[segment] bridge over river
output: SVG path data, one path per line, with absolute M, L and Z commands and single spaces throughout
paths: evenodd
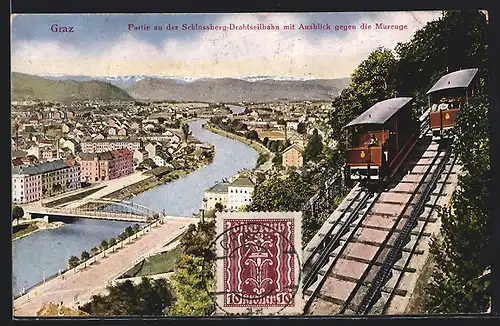
M 163 213 L 139 204 L 123 200 L 100 198 L 102 199 L 89 199 L 82 201 L 78 207 L 72 208 L 65 207 L 57 208 L 51 208 L 37 205 L 25 206 L 25 213 L 30 214 L 33 218 L 33 215 L 50 216 L 58 216 L 95 219 L 110 220 L 132 222 L 138 222 L 143 223 L 148 221 L 148 218 L 163 217 L 167 217 Z

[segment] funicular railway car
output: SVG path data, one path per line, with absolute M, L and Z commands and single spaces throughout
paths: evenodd
M 393 175 L 399 166 L 414 146 L 419 137 L 419 124 L 413 113 L 412 107 L 413 97 L 397 97 L 378 102 L 345 126 L 347 130 L 353 132 L 353 147 L 347 150 L 346 165 L 346 176 L 348 180 L 358 180 L 370 183 L 376 183 Z
M 430 128 L 434 136 L 443 136 L 450 132 L 456 123 L 457 116 L 462 106 L 468 104 L 469 99 L 474 98 L 474 92 L 477 87 L 478 80 L 475 78 L 479 69 L 465 69 L 453 72 L 443 76 L 437 81 L 427 93 L 430 110 L 429 117 Z

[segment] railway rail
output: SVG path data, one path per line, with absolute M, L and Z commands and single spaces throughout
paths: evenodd
M 424 253 L 418 248 L 421 240 L 431 235 L 426 232 L 428 224 L 437 221 L 432 217 L 437 202 L 443 192 L 455 162 L 451 144 L 445 146 L 444 150 L 431 143 L 422 144 L 423 139 L 430 141 L 428 137 L 421 138 L 413 153 L 415 163 L 411 163 L 412 159 L 407 159 L 402 169 L 409 173 L 405 176 L 398 173 L 403 180 L 394 182 L 396 186 L 389 191 L 369 192 L 356 186 L 347 197 L 345 202 L 336 213 L 338 218 L 330 218 L 318 233 L 322 236 L 321 241 L 309 245 L 305 253 L 303 293 L 306 300 L 305 311 L 311 310 L 320 314 L 368 314 L 376 304 L 381 313 L 387 312 L 395 296 L 406 296 L 407 291 L 399 288 L 406 273 L 415 273 L 416 269 L 410 266 L 411 257 Z M 400 207 L 397 213 L 387 214 L 382 206 L 392 205 Z M 421 129 L 424 135 L 428 128 L 424 122 Z M 400 199 L 390 199 L 395 196 Z
M 420 193 L 416 193 L 416 204 L 411 207 L 411 211 L 402 229 L 394 235 L 396 239 L 370 286 L 357 309 L 355 314 L 368 314 L 381 297 L 382 289 L 389 279 L 394 277 L 392 270 L 396 262 L 402 258 L 402 250 L 407 244 L 411 233 L 418 223 L 418 218 L 425 212 L 425 207 L 444 172 L 445 182 L 449 178 L 451 171 L 456 159 L 455 155 L 452 159 L 452 152 L 453 144 L 446 144 L 443 157 L 437 156 L 433 162 L 437 165 L 435 169 L 428 168 L 426 177 L 423 178 L 421 185 L 424 190 Z M 429 218 L 445 186 L 441 186 L 431 205 L 431 210 L 427 213 L 423 224 L 417 231 L 417 238 L 411 249 L 409 257 L 404 260 L 402 271 L 408 268 L 412 254 L 417 249 L 418 244 L 429 221 Z M 404 273 L 399 272 L 394 285 L 381 309 L 382 314 L 386 312 L 390 304 L 403 277 Z M 452 161 L 449 169 L 445 171 L 446 166 L 449 162 L 451 157 Z

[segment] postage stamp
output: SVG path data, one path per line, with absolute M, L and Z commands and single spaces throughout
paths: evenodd
M 230 313 L 243 313 L 254 310 L 259 311 L 264 315 L 301 313 L 303 309 L 301 287 L 301 212 L 260 212 L 252 213 L 236 212 L 216 214 L 217 236 L 216 240 L 217 260 L 216 276 L 217 280 L 216 302 L 220 310 Z

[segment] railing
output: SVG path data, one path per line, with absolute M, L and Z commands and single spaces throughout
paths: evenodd
M 124 247 L 124 244 L 129 244 L 134 236 L 137 238 L 144 235 L 149 232 L 152 228 L 164 223 L 165 222 L 163 219 L 154 222 L 142 228 L 136 233 L 130 236 L 125 239 L 118 242 L 114 245 L 92 256 L 87 260 L 82 262 L 78 265 L 72 268 L 67 268 L 40 281 L 26 289 L 25 289 L 19 294 L 14 296 L 14 299 L 17 299 L 23 296 L 28 294 L 33 289 L 49 281 L 58 277 L 64 279 L 64 275 L 71 272 L 75 273 L 93 264 L 98 261 L 98 258 L 103 259 L 107 257 L 106 255 L 114 252 Z M 135 260 L 132 266 L 134 266 L 143 259 L 142 257 Z M 127 269 L 122 272 L 121 274 L 125 273 L 131 266 L 127 266 Z M 31 298 L 28 296 L 28 301 Z

